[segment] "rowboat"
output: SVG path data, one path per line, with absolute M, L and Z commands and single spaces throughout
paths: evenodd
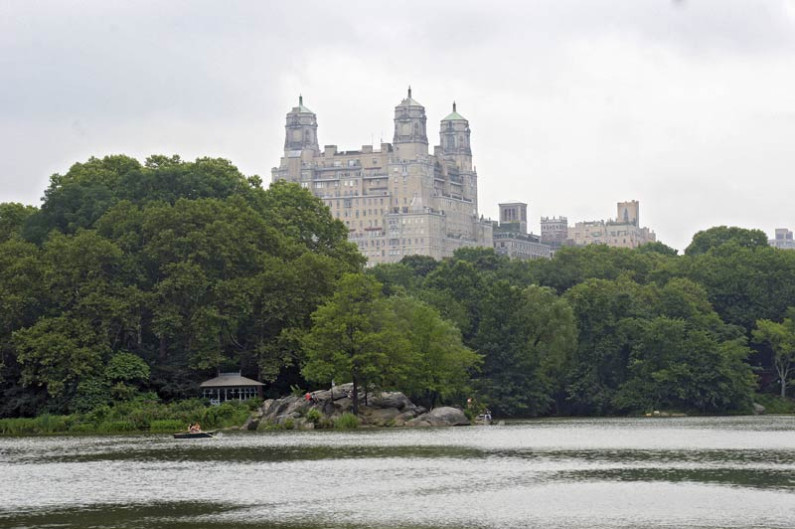
M 184 439 L 205 438 L 211 438 L 216 432 L 183 432 L 181 433 L 172 434 L 175 439 Z

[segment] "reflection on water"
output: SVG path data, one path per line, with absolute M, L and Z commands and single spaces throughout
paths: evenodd
M 6 482 L 0 504 L 0 527 L 167 527 L 354 528 L 358 527 L 435 528 L 589 528 L 598 527 L 795 528 L 795 417 L 744 417 L 724 418 L 550 420 L 518 422 L 504 426 L 425 430 L 385 430 L 221 435 L 213 439 L 175 440 L 168 436 L 0 438 L 0 470 Z

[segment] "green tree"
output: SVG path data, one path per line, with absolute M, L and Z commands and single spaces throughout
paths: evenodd
M 789 316 L 780 323 L 764 319 L 758 320 L 753 335 L 755 342 L 769 345 L 773 352 L 773 366 L 778 377 L 780 388 L 780 398 L 785 399 L 789 379 L 795 363 L 795 316 L 795 309 L 790 308 L 788 312 Z
M 17 203 L 0 203 L 0 243 L 4 242 L 13 237 L 21 236 L 23 228 L 27 219 L 32 215 L 37 212 L 37 208 Z
M 750 368 L 744 361 L 749 352 L 743 338 L 721 342 L 709 331 L 695 329 L 687 322 L 666 317 L 658 317 L 647 320 L 635 320 L 631 331 L 632 341 L 628 380 L 620 387 L 615 400 L 619 408 L 640 411 L 665 409 L 696 410 L 702 413 L 735 410 L 746 411 L 750 406 L 752 390 L 755 382 Z
M 575 414 L 606 414 L 615 412 L 613 405 L 615 394 L 628 377 L 628 364 L 632 343 L 624 320 L 637 318 L 646 319 L 653 315 L 652 308 L 654 304 L 640 285 L 625 277 L 615 281 L 590 279 L 570 289 L 565 296 L 575 312 L 579 334 L 577 350 L 573 357 L 567 377 L 568 411 Z
M 395 314 L 400 335 L 406 338 L 409 350 L 405 357 L 409 363 L 407 377 L 396 387 L 431 407 L 442 401 L 449 401 L 456 397 L 465 395 L 468 389 L 471 375 L 478 369 L 482 360 L 480 356 L 463 345 L 460 331 L 454 324 L 443 319 L 437 310 L 429 305 L 409 296 L 397 296 L 387 299 L 387 308 Z
M 42 319 L 29 328 L 19 330 L 14 333 L 14 341 L 18 351 L 18 360 L 22 367 L 22 384 L 26 386 L 35 385 L 45 387 L 49 395 L 65 403 L 76 393 L 78 385 L 83 378 L 94 376 L 104 364 L 103 357 L 108 353 L 108 349 L 88 322 L 64 317 Z
M 675 276 L 686 277 L 705 287 L 710 301 L 716 311 L 726 323 L 742 326 L 749 337 L 758 319 L 780 320 L 789 306 L 795 306 L 795 256 L 795 252 L 783 251 L 759 244 L 748 247 L 731 240 L 706 252 L 684 256 L 671 271 Z
M 499 281 L 489 286 L 484 295 L 483 316 L 474 342 L 476 350 L 484 356 L 482 376 L 478 381 L 482 392 L 497 413 L 512 416 L 535 416 L 550 412 L 562 387 L 563 374 L 576 348 L 576 324 L 572 308 L 551 289 L 534 285 L 522 290 L 503 281 Z
M 362 274 L 344 274 L 332 298 L 312 315 L 313 326 L 303 339 L 306 361 L 302 371 L 306 378 L 320 382 L 336 381 L 353 383 L 353 414 L 359 414 L 359 387 L 371 383 L 377 386 L 385 383 L 398 384 L 405 379 L 413 362 L 406 353 L 410 350 L 410 346 L 398 330 L 394 315 L 387 307 L 381 294 L 381 285 L 370 277 Z
M 747 229 L 736 227 L 720 226 L 701 231 L 695 234 L 691 243 L 685 250 L 685 255 L 694 256 L 706 253 L 711 249 L 719 247 L 729 242 L 733 242 L 739 246 L 745 248 L 753 249 L 768 246 L 767 237 L 763 231 L 756 229 Z
M 530 263 L 534 275 L 538 284 L 554 288 L 560 294 L 588 279 L 600 279 L 615 280 L 621 277 L 629 278 L 640 284 L 648 283 L 654 270 L 662 263 L 673 257 L 661 252 L 642 251 L 623 248 L 614 248 L 599 244 L 582 247 L 565 247 L 556 252 L 551 260 L 536 260 Z

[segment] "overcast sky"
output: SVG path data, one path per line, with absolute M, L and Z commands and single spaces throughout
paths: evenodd
M 414 98 L 426 106 L 429 140 L 438 144 L 438 124 L 457 100 L 459 112 L 470 121 L 474 162 L 478 168 L 480 211 L 496 219 L 498 202 L 520 200 L 528 203 L 532 230 L 537 233 L 539 216 L 567 216 L 570 223 L 615 217 L 616 201 L 640 200 L 641 224 L 652 228 L 662 242 L 682 250 L 696 231 L 721 224 L 763 229 L 770 237 L 775 227 L 795 228 L 795 0 L 713 0 L 335 1 L 68 1 L 0 0 L 0 200 L 39 205 L 50 176 L 92 156 L 122 153 L 141 159 L 155 153 L 229 158 L 246 175 L 259 174 L 267 183 L 283 149 L 285 115 L 302 93 L 306 105 L 317 113 L 319 142 L 348 150 L 382 140 L 391 142 L 393 111 L 411 84 Z

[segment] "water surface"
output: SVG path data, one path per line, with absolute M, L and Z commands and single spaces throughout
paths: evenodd
M 502 426 L 412 430 L 408 429 L 222 434 L 212 439 L 175 440 L 169 436 L 45 437 L 0 439 L 0 468 L 5 485 L 0 493 L 0 527 L 193 528 L 263 527 L 268 528 L 635 528 L 795 528 L 795 417 L 771 417 L 636 419 L 589 419 L 522 421 Z

